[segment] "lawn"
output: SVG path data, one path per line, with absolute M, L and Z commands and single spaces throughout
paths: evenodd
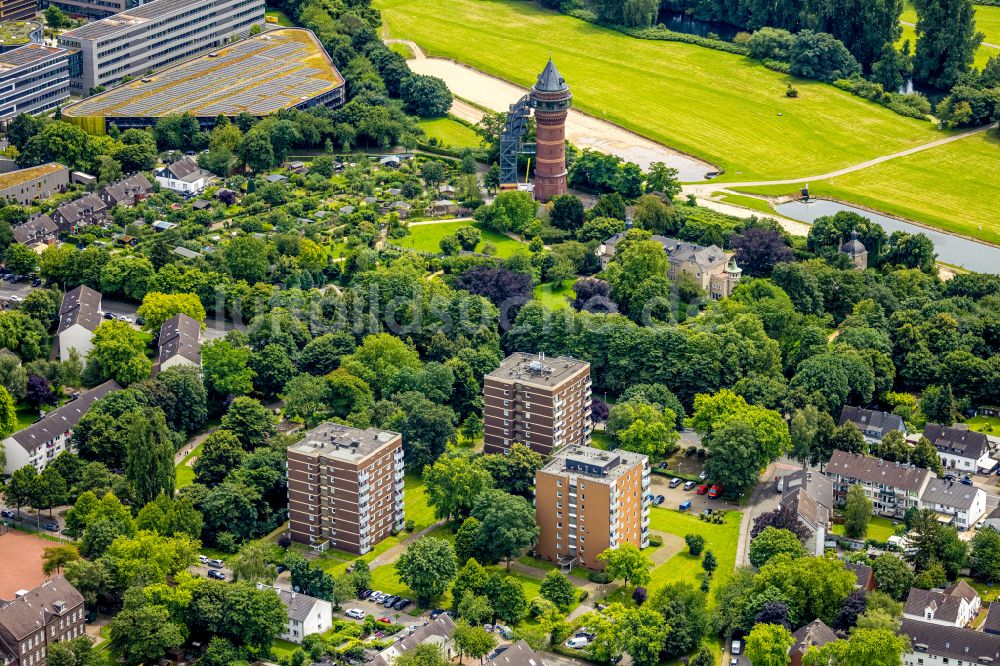
M 768 201 L 758 198 L 738 194 L 724 193 L 719 193 L 718 197 L 722 202 L 737 206 L 739 206 L 760 212 L 769 215 L 774 215 L 775 211 Z
M 676 535 L 683 539 L 686 534 L 701 534 L 705 539 L 705 549 L 712 550 L 718 561 L 712 585 L 713 590 L 730 577 L 735 567 L 737 545 L 742 513 L 735 511 L 728 511 L 724 525 L 717 525 L 699 520 L 698 515 L 669 509 L 654 507 L 651 511 L 650 529 Z M 690 555 L 686 547 L 682 551 L 659 566 L 653 569 L 649 589 L 655 589 L 672 582 L 687 582 L 696 586 L 700 585 L 703 572 L 701 565 L 701 558 Z
M 284 658 L 289 659 L 294 652 L 300 648 L 300 646 L 285 640 L 275 639 L 272 644 L 271 648 L 275 658 L 280 659 Z
M 481 137 L 469 127 L 449 117 L 418 121 L 418 126 L 426 133 L 429 138 L 436 138 L 441 144 L 457 148 L 479 148 Z
M 991 434 L 1000 433 L 1000 417 L 976 416 L 965 421 L 971 430 Z
M 889 537 L 893 536 L 896 532 L 891 520 L 887 518 L 879 516 L 873 516 L 869 521 L 866 538 L 882 542 L 887 541 Z M 844 524 L 836 524 L 832 526 L 832 533 L 839 535 L 844 535 Z
M 433 55 L 452 58 L 526 87 L 533 84 L 551 49 L 553 59 L 572 88 L 576 107 L 713 163 L 728 171 L 722 179 L 785 178 L 829 171 L 931 140 L 942 135 L 930 123 L 903 118 L 884 108 L 818 82 L 802 81 L 770 70 L 745 57 L 678 42 L 640 40 L 529 3 L 506 0 L 453 0 L 445 6 L 440 0 L 376 0 L 390 35 L 414 40 Z M 800 93 L 797 99 L 785 97 L 786 84 L 793 82 Z
M 33 424 L 39 417 L 39 410 L 26 402 L 22 401 L 16 404 L 16 414 L 17 420 L 16 431 L 21 430 Z
M 492 243 L 496 248 L 496 254 L 500 257 L 508 257 L 517 251 L 526 249 L 525 245 L 507 236 L 485 228 L 480 223 L 472 221 L 456 221 L 410 226 L 410 235 L 400 239 L 393 239 L 393 243 L 402 247 L 424 252 L 440 253 L 439 242 L 441 238 L 454 233 L 457 229 L 467 226 L 473 226 L 481 230 L 482 240 L 475 250 L 481 252 L 486 242 Z
M 996 213 L 996 203 L 1000 198 L 1000 179 L 989 175 L 1000 173 L 1000 135 L 995 131 L 990 131 L 900 158 L 832 179 L 810 182 L 810 193 L 815 196 L 837 198 L 944 230 L 1000 245 L 1000 227 Z M 801 184 L 744 189 L 745 191 L 776 196 L 797 193 Z
M 397 42 L 395 42 L 388 45 L 391 51 L 398 54 L 404 58 L 409 59 L 413 57 L 413 53 L 409 46 L 405 44 Z
M 534 289 L 534 299 L 539 301 L 549 309 L 559 309 L 568 307 L 567 299 L 576 297 L 572 287 L 576 280 L 573 279 L 564 281 L 560 284 L 552 283 L 545 283 L 537 285 Z
M 200 456 L 203 444 L 199 444 L 192 452 L 185 456 L 182 460 L 176 467 L 176 475 L 175 486 L 178 490 L 193 483 L 195 475 L 192 467 L 189 463 L 192 459 Z

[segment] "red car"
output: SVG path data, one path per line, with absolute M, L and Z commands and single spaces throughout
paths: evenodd
M 723 490 L 721 485 L 716 484 L 712 486 L 708 493 L 708 497 L 712 499 L 718 498 L 721 494 Z
M 709 493 L 709 486 L 707 485 L 701 485 L 697 487 L 696 493 L 699 495 L 705 495 L 708 491 Z

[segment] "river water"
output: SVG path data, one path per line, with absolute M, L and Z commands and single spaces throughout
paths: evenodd
M 1000 247 L 997 247 L 917 225 L 841 203 L 816 198 L 807 203 L 800 201 L 791 201 L 775 206 L 776 212 L 787 217 L 811 224 L 818 217 L 833 215 L 840 211 L 854 212 L 877 223 L 889 234 L 895 231 L 902 231 L 910 233 L 922 233 L 931 240 L 940 261 L 980 273 L 1000 274 Z

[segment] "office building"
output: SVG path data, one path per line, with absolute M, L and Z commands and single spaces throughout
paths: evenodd
M 536 555 L 566 568 L 579 565 L 591 569 L 603 569 L 604 564 L 596 557 L 607 549 L 629 543 L 641 548 L 648 546 L 650 513 L 650 468 L 647 456 L 619 449 L 611 452 L 584 446 L 571 446 L 559 450 L 535 475 L 536 487 L 535 493 L 536 519 L 540 534 L 536 548 Z
M 121 82 L 124 77 L 142 78 L 169 66 L 223 46 L 235 36 L 246 36 L 254 25 L 264 26 L 264 0 L 156 0 L 64 33 L 59 39 L 60 46 L 80 50 L 82 60 L 79 74 L 71 78 L 71 89 L 76 94 L 84 94 L 97 87 L 108 88 Z
M 0 662 L 6 666 L 44 666 L 50 646 L 55 643 L 85 635 L 84 622 L 84 598 L 61 574 L 47 580 L 34 589 L 18 591 L 14 600 L 7 602 L 0 601 Z
M 30 43 L 0 54 L 0 124 L 4 126 L 21 113 L 35 115 L 43 113 L 63 104 L 69 99 L 71 79 L 74 73 L 79 71 L 80 63 L 79 54 L 68 49 L 49 46 L 37 43 Z
M 287 450 L 290 533 L 293 540 L 312 545 L 317 551 L 332 548 L 360 554 L 366 553 L 381 540 L 404 527 L 403 452 L 401 434 L 374 429 L 363 430 L 332 423 L 324 423 L 308 432 L 302 440 Z
M 513 443 L 521 443 L 544 455 L 566 445 L 589 445 L 591 438 L 591 413 L 592 395 L 589 363 L 568 357 L 553 357 L 517 352 L 503 360 L 499 368 L 484 377 L 484 409 L 483 413 L 485 449 L 487 453 L 507 453 Z

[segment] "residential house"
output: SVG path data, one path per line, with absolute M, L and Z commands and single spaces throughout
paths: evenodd
M 988 666 L 1000 662 L 1000 642 L 995 635 L 979 631 L 917 620 L 904 617 L 901 622 L 900 633 L 910 637 L 911 648 L 903 654 L 903 666 Z
M 981 600 L 977 592 L 964 580 L 960 581 L 942 590 L 925 590 L 917 588 L 911 588 L 903 609 L 903 617 L 924 622 L 948 626 L 963 627 L 970 623 L 977 615 L 981 606 Z
M 69 359 L 71 350 L 75 350 L 84 362 L 93 346 L 92 338 L 95 330 L 101 323 L 102 315 L 101 310 L 102 294 L 84 285 L 80 285 L 64 295 L 59 312 L 59 322 L 57 330 L 59 341 L 59 358 L 64 361 Z
M 288 620 L 285 629 L 278 637 L 284 640 L 299 644 L 307 636 L 314 634 L 321 634 L 332 628 L 333 612 L 331 602 L 280 588 L 276 586 L 274 588 L 286 610 Z M 258 583 L 259 588 L 267 587 Z
M 897 430 L 905 436 L 906 432 L 905 425 L 902 418 L 897 415 L 875 410 L 871 410 L 850 406 L 843 406 L 838 425 L 842 427 L 847 423 L 852 423 L 862 434 L 867 442 L 880 442 L 885 434 L 893 430 Z
M 56 241 L 59 229 L 50 216 L 43 214 L 13 228 L 12 233 L 14 242 L 32 247 L 41 244 L 50 244 Z
M 7 602 L 0 601 L 0 662 L 6 666 L 44 666 L 50 646 L 54 643 L 85 635 L 84 621 L 85 617 L 83 596 L 60 574 L 47 580 L 33 590 L 21 590 L 17 592 L 14 600 Z
M 390 207 L 391 211 L 396 213 L 401 220 L 407 218 L 412 208 L 411 204 L 404 201 L 395 201 Z
M 93 388 L 60 407 L 51 411 L 29 426 L 7 436 L 2 443 L 6 453 L 5 474 L 11 474 L 16 470 L 27 465 L 33 465 L 39 473 L 61 452 L 72 449 L 70 442 L 72 430 L 83 416 L 96 401 L 121 388 L 114 380 L 110 380 Z
M 79 198 L 61 205 L 52 213 L 51 217 L 58 227 L 60 233 L 69 234 L 75 234 L 83 227 L 103 222 L 108 207 L 96 194 L 88 193 Z
M 991 443 L 986 434 L 970 430 L 966 425 L 945 426 L 928 422 L 922 434 L 933 444 L 938 451 L 944 468 L 973 473 L 979 471 L 990 472 L 998 463 L 992 457 L 996 447 Z
M 196 160 L 191 156 L 186 156 L 153 172 L 156 179 L 164 187 L 185 194 L 194 194 L 203 190 L 215 177 L 212 173 L 199 167 Z
M 876 514 L 900 518 L 910 506 L 919 508 L 922 495 L 933 475 L 927 470 L 908 465 L 836 450 L 826 467 L 825 473 L 833 482 L 834 503 L 841 506 L 845 501 L 849 486 L 856 484 L 861 486 L 867 498 L 871 501 Z
M 993 509 L 990 513 L 984 520 L 984 527 L 990 527 L 1000 532 L 1000 505 L 997 508 Z
M 1000 635 L 1000 601 L 995 601 L 989 605 L 986 617 L 981 627 L 982 631 L 991 634 Z
M 0 201 L 9 202 L 15 202 L 22 205 L 28 205 L 35 201 L 45 199 L 65 189 L 69 183 L 69 170 L 64 165 L 54 162 L 32 167 L 7 172 L 0 175 Z
M 790 666 L 801 666 L 803 657 L 810 648 L 823 646 L 838 639 L 837 635 L 820 619 L 816 619 L 810 623 L 800 628 L 792 634 L 794 642 L 790 649 Z
M 141 173 L 137 173 L 109 185 L 99 192 L 99 196 L 108 208 L 116 206 L 132 206 L 151 192 L 153 188 L 146 177 Z
M 430 207 L 430 215 L 435 216 L 453 215 L 457 214 L 459 207 L 453 200 L 447 199 L 440 199 L 432 203 Z
M 516 642 L 506 647 L 502 646 L 495 651 L 495 656 L 482 666 L 549 666 L 522 638 Z
M 939 514 L 951 517 L 951 522 L 958 528 L 962 530 L 968 529 L 972 526 L 982 517 L 986 510 L 986 492 L 980 488 L 962 483 L 936 478 L 932 478 L 921 496 L 920 503 L 921 508 L 931 509 Z
M 293 173 L 304 175 L 308 173 L 308 169 L 305 163 L 301 161 L 291 161 L 286 164 L 286 168 Z
M 438 646 L 449 661 L 452 655 L 451 639 L 455 629 L 455 623 L 447 613 L 443 613 L 436 618 L 411 631 L 409 635 L 383 649 L 366 662 L 366 666 L 392 666 L 396 659 L 404 653 L 426 643 Z
M 848 563 L 844 566 L 856 574 L 856 587 L 870 592 L 875 590 L 876 584 L 872 567 L 859 563 Z
M 791 507 L 798 517 L 800 522 L 807 528 L 809 535 L 804 545 L 813 556 L 823 556 L 825 540 L 830 529 L 833 504 L 832 483 L 828 477 L 806 470 L 798 470 L 782 478 L 783 495 L 780 502 L 782 507 Z
M 156 366 L 156 372 L 161 372 L 170 367 L 182 365 L 201 366 L 200 344 L 201 324 L 196 320 L 182 312 L 165 321 L 161 326 L 158 339 L 158 358 Z

